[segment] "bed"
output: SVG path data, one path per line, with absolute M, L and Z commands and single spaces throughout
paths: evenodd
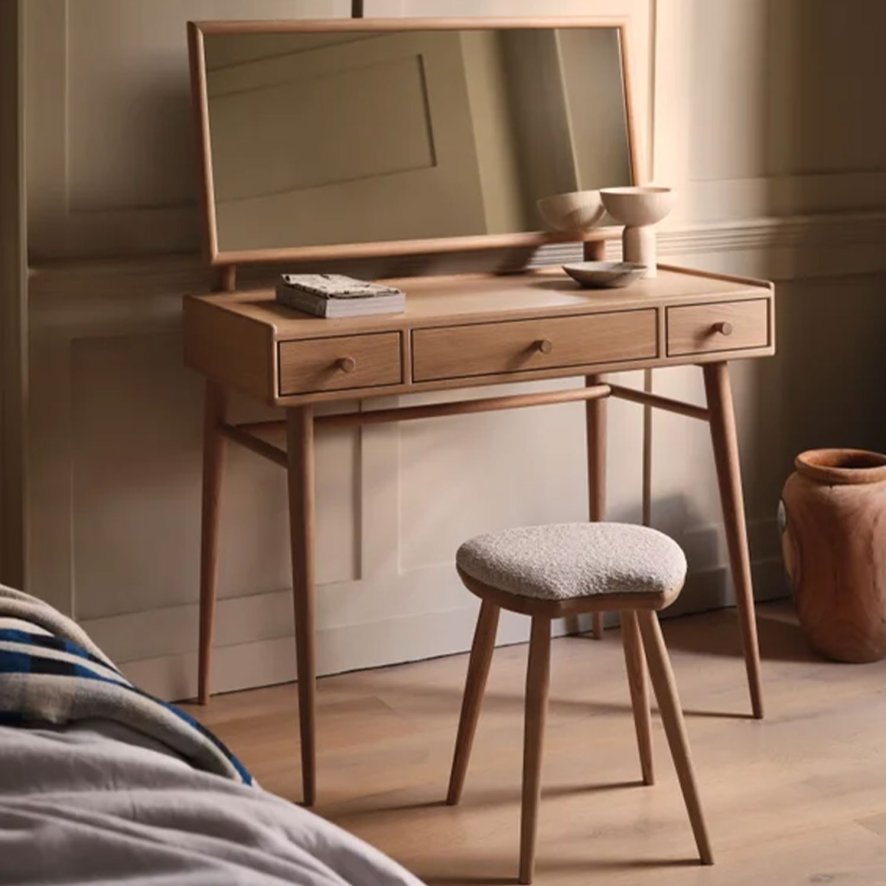
M 260 789 L 237 758 L 209 732 L 185 714 L 133 687 L 75 624 L 33 597 L 0 585 L 0 884 L 95 884 L 103 882 L 187 886 L 202 884 L 267 884 L 419 886 L 421 882 L 382 853 L 316 815 Z

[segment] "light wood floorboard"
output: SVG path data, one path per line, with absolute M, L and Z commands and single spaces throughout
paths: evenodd
M 657 785 L 642 786 L 621 644 L 617 631 L 607 631 L 603 643 L 576 636 L 552 643 L 551 690 L 544 755 L 535 883 L 540 884 L 656 884 L 660 886 L 754 886 L 777 884 L 839 883 L 843 886 L 886 884 L 886 662 L 844 666 L 823 661 L 809 652 L 787 604 L 759 606 L 767 719 L 757 722 L 747 715 L 746 684 L 734 610 L 664 621 L 717 864 L 701 868 L 658 716 L 653 717 Z M 461 805 L 447 808 L 445 799 L 467 661 L 464 655 L 321 679 L 318 693 L 318 812 L 379 847 L 433 885 L 516 883 L 518 850 L 526 645 L 495 651 Z M 207 709 L 191 709 L 242 757 L 265 788 L 292 799 L 300 797 L 298 731 L 294 684 L 214 697 Z

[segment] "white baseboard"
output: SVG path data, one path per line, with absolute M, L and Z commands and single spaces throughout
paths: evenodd
M 469 649 L 478 608 L 478 602 L 464 591 L 464 606 L 346 625 L 319 626 L 317 632 L 317 667 L 319 676 L 462 653 Z M 120 664 L 127 676 L 147 691 L 164 699 L 189 699 L 197 694 L 197 605 L 168 608 L 83 621 L 83 626 L 102 648 Z M 295 648 L 289 590 L 219 601 L 217 619 L 219 629 L 213 654 L 212 691 L 220 693 L 293 681 L 295 677 Z M 728 569 L 722 566 L 693 572 L 680 599 L 663 615 L 671 617 L 734 605 Z M 770 559 L 753 564 L 757 600 L 784 598 L 787 592 L 780 560 Z M 497 639 L 499 646 L 527 641 L 530 620 L 512 613 L 503 613 Z M 556 622 L 555 634 L 590 630 L 589 619 Z M 617 625 L 617 615 L 607 614 L 607 626 Z
M 431 658 L 463 652 L 469 648 L 477 613 L 477 603 L 466 594 L 465 607 L 367 623 L 317 629 L 317 669 L 320 676 Z M 281 636 L 213 647 L 212 692 L 226 692 L 292 681 L 296 678 L 295 641 L 292 633 Z M 147 691 L 166 699 L 187 699 L 197 695 L 197 652 L 190 652 L 119 661 L 127 676 Z M 528 637 L 529 620 L 504 612 L 499 629 L 498 642 L 503 645 L 526 641 Z M 94 625 L 86 621 L 83 626 L 98 639 L 103 633 L 121 635 L 128 632 L 124 620 L 132 620 L 130 615 L 119 619 L 103 619 L 103 630 L 97 633 Z M 277 608 L 276 593 L 249 598 L 252 606 L 268 613 Z M 154 620 L 158 612 L 143 613 L 139 621 Z M 557 633 L 566 631 L 562 625 Z

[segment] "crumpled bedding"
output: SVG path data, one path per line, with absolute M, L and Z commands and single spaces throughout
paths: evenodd
M 63 730 L 0 726 L 0 884 L 76 884 L 127 883 L 142 886 L 199 886 L 303 884 L 307 886 L 421 886 L 421 882 L 377 850 L 316 815 L 262 790 L 194 769 L 165 746 L 122 725 L 91 720 Z
M 252 783 L 252 776 L 235 755 L 209 730 L 181 709 L 146 693 L 130 682 L 77 623 L 38 598 L 15 589 L 0 585 L 0 725 L 70 727 L 88 719 L 120 724 L 159 741 L 183 755 L 195 768 L 224 776 L 238 782 Z

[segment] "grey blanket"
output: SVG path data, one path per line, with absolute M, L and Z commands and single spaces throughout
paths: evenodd
M 154 741 L 118 725 L 95 722 L 64 730 L 0 727 L 0 884 L 64 884 L 68 886 L 127 883 L 145 886 L 202 886 L 303 884 L 307 886 L 420 886 L 420 882 L 378 851 L 317 816 L 264 791 L 195 769 Z
M 303 884 L 309 886 L 420 886 L 420 882 L 378 851 L 317 816 L 261 790 L 240 763 L 215 736 L 183 712 L 138 690 L 75 623 L 34 597 L 0 585 L 0 884 L 70 884 L 129 883 L 141 886 L 224 886 L 228 884 Z

